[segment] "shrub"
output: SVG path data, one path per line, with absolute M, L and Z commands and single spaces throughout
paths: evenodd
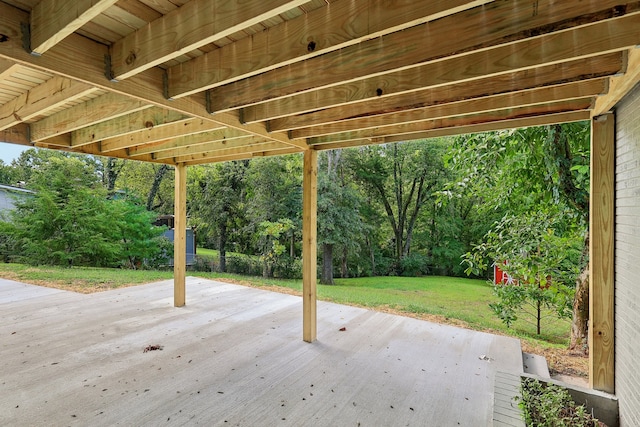
M 420 276 L 428 274 L 428 258 L 424 255 L 417 253 L 413 253 L 405 257 L 400 260 L 400 274 L 403 276 L 413 277 Z
M 532 378 L 523 378 L 521 385 L 521 396 L 519 405 L 523 412 L 524 420 L 527 426 L 546 427 L 596 427 L 600 425 L 597 419 L 587 412 L 583 404 L 579 406 L 571 399 L 568 391 L 564 388 L 556 385 L 544 383 Z

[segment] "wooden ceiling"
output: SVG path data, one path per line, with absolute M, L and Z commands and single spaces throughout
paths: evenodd
M 640 3 L 609 0 L 120 0 L 0 0 L 0 141 L 153 162 L 188 165 L 299 152 L 309 149 L 329 149 L 517 127 L 583 120 L 607 111 L 640 80 Z

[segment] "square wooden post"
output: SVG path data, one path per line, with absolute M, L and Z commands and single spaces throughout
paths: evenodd
M 174 226 L 174 307 L 181 307 L 185 305 L 186 259 L 186 165 L 182 163 L 175 166 L 175 194 L 174 213 L 175 217 Z
M 589 356 L 589 383 L 591 388 L 607 392 L 614 393 L 614 286 L 614 248 L 615 160 L 614 156 L 615 146 L 615 116 L 611 113 L 592 118 L 591 133 L 591 163 L 589 244 L 590 260 L 590 290 L 589 341 L 590 345 Z
M 316 307 L 317 293 L 316 287 L 317 277 L 317 175 L 318 171 L 317 156 L 317 150 L 309 149 L 304 152 L 303 203 L 303 315 L 303 339 L 307 342 L 315 342 L 317 335 L 317 311 Z

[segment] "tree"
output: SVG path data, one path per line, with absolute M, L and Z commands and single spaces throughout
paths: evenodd
M 343 249 L 342 261 L 342 277 L 346 275 L 346 262 L 347 252 L 358 247 L 356 237 L 362 230 L 362 223 L 359 211 L 361 202 L 358 194 L 345 178 L 345 174 L 340 150 L 330 150 L 323 153 L 320 159 L 320 167 L 318 181 L 318 243 L 322 248 L 322 256 L 323 260 L 320 283 L 333 285 L 333 253 L 335 245 Z
M 190 211 L 201 232 L 215 234 L 218 238 L 219 260 L 219 270 L 222 272 L 226 271 L 226 254 L 229 235 L 237 226 L 237 222 L 243 215 L 245 185 L 244 180 L 248 165 L 248 161 L 232 161 L 201 168 L 199 172 L 194 173 L 191 197 Z
M 536 216 L 555 219 L 553 230 L 557 245 L 563 244 L 565 238 L 571 240 L 571 247 L 582 248 L 586 231 L 588 203 L 589 126 L 586 122 L 480 134 L 459 138 L 451 162 L 461 178 L 450 186 L 452 193 L 464 194 L 481 200 L 487 213 L 499 214 L 502 218 L 486 236 L 484 245 L 478 245 L 476 252 L 495 257 L 492 261 L 504 260 L 509 256 L 508 272 L 527 277 L 535 277 L 535 265 L 540 265 L 541 259 L 536 263 L 532 262 L 534 251 L 521 251 L 517 246 L 525 244 L 524 240 L 513 238 L 514 229 L 511 234 L 504 232 L 495 234 L 497 229 L 503 229 L 508 224 L 514 224 L 514 217 L 528 218 L 531 231 L 529 245 L 541 244 L 539 236 L 545 236 L 547 221 L 535 221 Z M 571 263 L 560 263 L 559 267 L 566 269 L 567 275 L 556 272 L 555 283 L 561 276 L 565 284 L 573 287 L 581 267 L 585 268 L 584 262 L 574 258 Z M 479 257 L 472 254 L 467 257 L 471 271 L 481 271 Z M 572 321 L 584 324 L 584 313 L 574 310 Z M 586 336 L 585 330 L 581 338 L 572 335 L 572 342 L 578 342 Z M 517 265 L 528 266 L 529 272 L 518 269 Z M 581 281 L 576 297 L 583 294 Z
M 366 147 L 349 151 L 348 163 L 356 179 L 365 189 L 371 200 L 381 204 L 392 231 L 396 269 L 400 270 L 401 260 L 409 254 L 418 218 L 421 210 L 429 200 L 433 200 L 443 176 L 443 155 L 447 144 L 443 139 Z
M 149 214 L 127 200 L 109 200 L 95 167 L 74 156 L 51 156 L 48 160 L 38 163 L 38 167 L 32 172 L 28 185 L 35 190 L 35 195 L 17 203 L 17 208 L 12 215 L 12 231 L 14 239 L 19 247 L 21 257 L 27 262 L 35 264 L 106 266 L 117 266 L 127 259 L 131 265 L 136 265 L 143 259 L 154 254 L 159 246 L 153 240 L 161 233 L 160 229 L 151 226 Z
M 288 255 L 290 262 L 297 257 L 301 249 L 296 245 L 301 232 L 302 216 L 302 157 L 297 155 L 252 159 L 247 175 L 247 215 L 249 222 L 246 230 L 258 237 L 260 225 L 263 221 L 274 222 L 291 221 L 292 225 L 285 234 L 281 235 L 279 239 L 288 241 Z M 265 248 L 264 235 L 257 241 L 252 242 L 259 248 Z

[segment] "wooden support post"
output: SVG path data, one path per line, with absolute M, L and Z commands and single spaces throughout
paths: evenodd
M 317 175 L 318 171 L 317 156 L 317 150 L 309 149 L 304 152 L 303 202 L 303 339 L 307 342 L 312 342 L 316 340 L 317 332 L 316 288 L 317 276 Z
M 591 137 L 591 176 L 589 240 L 590 262 L 590 292 L 589 341 L 590 345 L 589 356 L 589 383 L 591 388 L 614 394 L 614 220 L 614 203 L 615 167 L 614 163 L 615 133 L 615 116 L 611 113 L 592 118 Z
M 175 201 L 174 212 L 175 216 L 174 227 L 174 307 L 181 307 L 185 305 L 186 259 L 186 167 L 184 163 L 178 163 L 175 168 Z

